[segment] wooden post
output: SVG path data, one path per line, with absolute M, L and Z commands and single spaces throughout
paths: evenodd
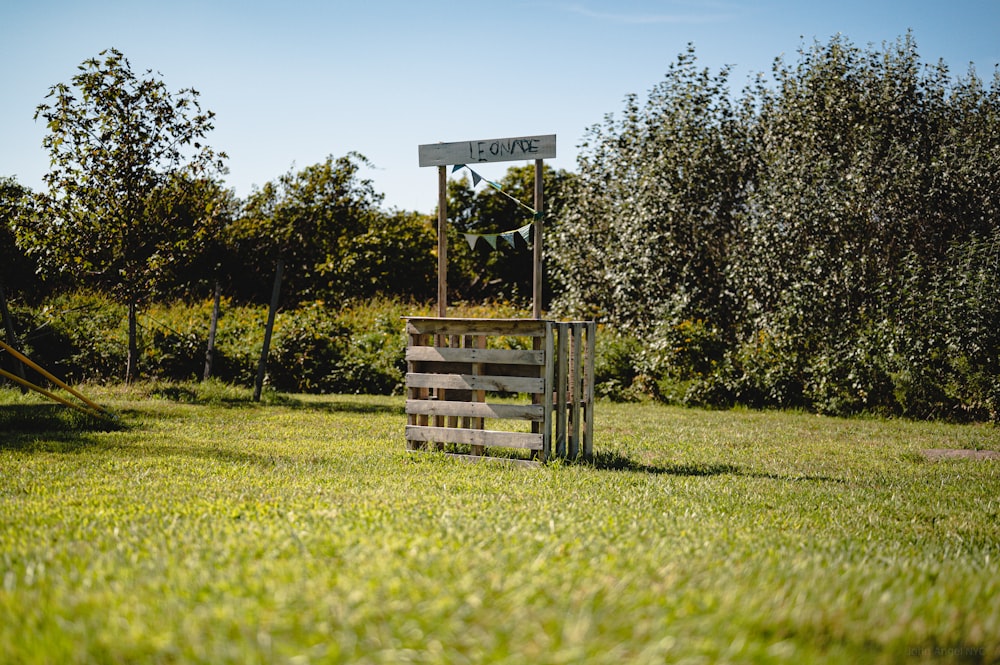
M 569 324 L 556 322 L 555 327 L 557 331 L 555 367 L 556 390 L 555 439 L 555 453 L 557 457 L 567 458 L 567 399 L 568 377 L 568 348 Z
M 542 395 L 543 419 L 542 428 L 543 441 L 542 462 L 548 461 L 553 455 L 552 434 L 553 391 L 555 380 L 554 333 L 554 323 L 546 320 L 545 324 L 544 351 L 545 364 L 544 373 L 544 387 Z
M 221 286 L 220 282 L 217 278 L 215 282 L 212 315 L 211 313 L 210 324 L 203 375 L 203 381 L 207 381 L 211 376 L 214 357 L 214 350 L 217 327 L 220 310 Z
M 580 443 L 581 429 L 581 404 L 583 400 L 582 379 L 582 359 L 584 348 L 582 342 L 583 323 L 573 322 L 567 329 L 572 331 L 569 350 L 570 360 L 568 374 L 570 380 L 569 395 L 568 399 L 570 404 L 570 425 L 568 455 L 569 459 L 575 459 L 580 455 L 581 449 Z
M 544 202 L 543 189 L 543 159 L 535 159 L 534 208 L 536 212 L 534 222 L 533 265 L 533 318 L 542 319 L 542 288 L 543 248 L 542 244 L 543 234 L 543 206 Z
M 438 203 L 438 278 L 437 293 L 438 305 L 437 312 L 439 317 L 446 317 L 447 307 L 447 167 L 443 165 L 438 167 L 439 198 Z
M 263 380 L 265 375 L 267 359 L 277 309 L 279 301 L 284 262 L 283 258 L 277 260 L 276 273 L 273 287 L 271 300 L 260 359 L 255 383 L 253 399 L 254 402 L 259 402 L 261 398 Z
M 595 363 L 596 338 L 596 322 L 592 321 L 586 324 L 587 335 L 586 356 L 584 367 L 584 397 L 586 405 L 586 411 L 583 444 L 583 454 L 585 458 L 591 459 L 593 455 L 594 393 Z
M 5 292 L 2 284 L 0 284 L 0 312 L 2 315 L 7 342 L 10 347 L 17 349 L 19 346 L 12 318 L 9 311 Z M 15 359 L 12 359 L 12 368 L 18 377 L 23 380 L 25 379 L 25 373 L 23 365 Z M 22 393 L 26 393 L 27 389 L 22 385 L 21 389 Z

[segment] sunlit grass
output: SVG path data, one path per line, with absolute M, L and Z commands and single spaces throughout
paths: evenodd
M 465 464 L 440 456 L 405 452 L 403 398 L 265 395 L 264 404 L 252 404 L 246 391 L 218 385 L 143 384 L 132 388 L 91 388 L 91 396 L 119 413 L 123 427 L 109 428 L 67 416 L 30 396 L 0 390 L 0 655 L 19 663 L 161 662 L 424 662 L 657 663 L 669 661 L 902 662 L 924 659 L 1000 660 L 1000 462 L 924 460 L 924 448 L 1000 448 L 996 427 L 820 418 L 804 414 L 682 410 L 651 404 L 597 404 L 596 461 L 528 469 L 490 464 Z

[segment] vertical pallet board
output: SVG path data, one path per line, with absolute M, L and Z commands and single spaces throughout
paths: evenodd
M 465 319 L 413 317 L 407 319 L 406 434 L 407 449 L 417 451 L 431 446 L 441 451 L 447 443 L 468 446 L 474 459 L 488 457 L 488 448 L 509 448 L 527 450 L 542 462 L 554 457 L 573 458 L 592 455 L 594 322 L 557 323 L 535 319 Z M 504 336 L 530 338 L 529 349 L 489 348 L 488 338 Z M 487 421 L 517 420 L 530 422 L 530 431 L 512 431 L 508 428 L 488 429 Z M 497 395 L 528 395 L 528 403 L 511 403 L 511 399 L 496 400 Z
M 596 337 L 596 323 L 592 321 L 584 323 L 586 334 L 586 346 L 584 366 L 584 404 L 585 417 L 583 436 L 583 456 L 588 459 L 593 458 L 593 443 L 594 405 L 595 391 L 594 387 L 595 371 Z
M 592 322 L 553 323 L 556 330 L 557 343 L 554 358 L 555 387 L 553 396 L 556 445 L 556 456 L 574 459 L 578 457 L 590 458 L 593 454 L 593 433 L 594 365 L 596 324 Z

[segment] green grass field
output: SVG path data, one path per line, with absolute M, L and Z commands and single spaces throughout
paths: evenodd
M 1000 431 L 994 427 L 824 418 L 805 414 L 686 410 L 650 404 L 597 403 L 596 462 L 522 469 L 500 464 L 468 464 L 438 455 L 405 452 L 403 398 L 347 396 L 269 396 L 261 406 L 229 387 L 145 386 L 91 390 L 91 396 L 120 412 L 124 428 L 106 428 L 15 390 L 0 390 L 0 661 L 12 663 L 623 663 L 1000 661 L 1000 461 L 926 460 L 919 451 L 930 448 L 1000 449 Z

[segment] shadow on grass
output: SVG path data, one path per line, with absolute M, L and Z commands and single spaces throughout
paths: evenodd
M 230 386 L 209 385 L 207 388 L 200 384 L 169 384 L 157 386 L 149 395 L 180 403 L 196 405 L 254 409 L 275 406 L 321 412 L 370 414 L 383 413 L 403 415 L 405 411 L 404 407 L 373 403 L 367 403 L 333 399 L 304 400 L 293 395 L 268 391 L 264 393 L 261 402 L 253 401 L 248 389 L 237 388 Z
M 305 401 L 290 397 L 281 404 L 290 408 L 329 413 L 383 414 L 405 415 L 405 407 L 401 405 L 396 405 L 365 403 L 338 400 L 334 401 Z
M 90 417 L 58 405 L 37 404 L 0 405 L 0 450 L 39 453 L 73 454 L 112 451 L 125 457 L 184 457 L 266 467 L 293 462 L 311 464 L 326 461 L 323 456 L 294 457 L 256 453 L 222 447 L 131 443 L 126 444 L 100 436 L 105 433 L 126 430 L 126 426 Z M 150 414 L 131 410 L 122 415 L 148 418 Z M 156 414 L 155 418 L 162 418 L 164 414 Z
M 600 470 L 646 473 L 658 475 L 691 476 L 689 477 L 727 475 L 790 482 L 820 482 L 845 483 L 845 479 L 826 476 L 806 475 L 786 475 L 747 471 L 735 465 L 720 463 L 689 463 L 658 465 L 646 465 L 614 452 L 596 452 L 592 460 L 581 462 Z
M 98 444 L 97 433 L 126 430 L 126 425 L 87 415 L 60 405 L 52 404 L 0 404 L 0 449 L 15 450 L 35 450 L 51 452 L 75 452 Z
M 643 464 L 615 452 L 608 452 L 598 451 L 591 460 L 582 463 L 600 470 L 638 472 L 660 475 L 695 476 L 711 476 L 728 474 L 737 475 L 742 473 L 739 467 L 729 464 L 683 464 L 649 465 Z

